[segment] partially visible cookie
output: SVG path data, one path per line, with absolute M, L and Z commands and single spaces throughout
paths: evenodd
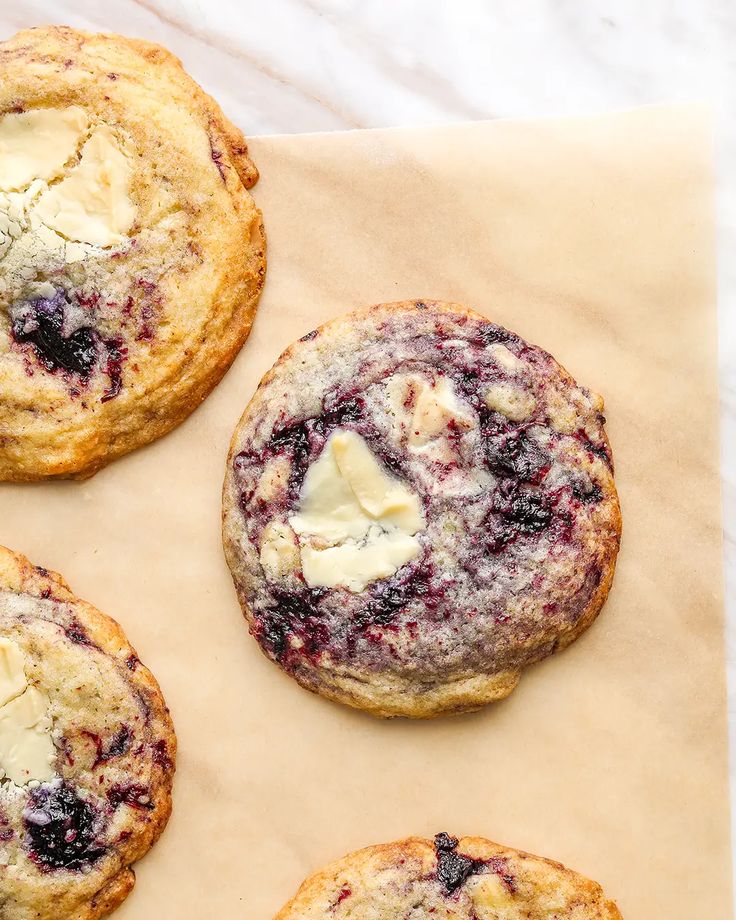
M 57 477 L 86 478 L 117 457 L 163 435 L 195 409 L 222 377 L 248 336 L 265 276 L 265 242 L 261 216 L 248 191 L 258 177 L 244 138 L 167 50 L 144 41 L 51 26 L 24 31 L 0 45 L 0 480 L 23 481 Z
M 278 913 L 276 920 L 405 920 L 531 920 L 621 920 L 621 915 L 613 902 L 607 899 L 599 885 L 555 862 L 505 847 L 479 837 L 454 838 L 442 832 L 432 841 L 416 838 L 366 848 L 338 860 L 305 881 L 294 899 Z
M 580 386 L 548 353 L 460 305 L 420 301 L 381 305 L 346 315 L 310 333 L 286 351 L 262 381 L 234 433 L 224 486 L 224 546 L 240 601 L 251 630 L 265 653 L 308 689 L 381 716 L 423 717 L 470 710 L 510 694 L 525 667 L 572 643 L 594 620 L 609 593 L 618 550 L 621 522 L 601 397 Z
M 176 743 L 170 716 L 154 677 L 140 661 L 117 623 L 74 595 L 62 578 L 0 547 L 0 919 L 5 920 L 97 920 L 114 910 L 131 891 L 136 880 L 131 866 L 147 852 L 164 829 L 170 814 Z

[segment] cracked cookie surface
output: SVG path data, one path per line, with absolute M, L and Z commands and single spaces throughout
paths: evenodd
M 338 920 L 493 920 L 621 920 L 621 915 L 613 902 L 607 899 L 599 885 L 553 861 L 508 848 L 477 837 L 455 838 L 440 832 L 433 841 L 415 838 L 369 847 L 344 857 L 307 879 L 293 900 L 280 911 L 275 920 L 322 920 L 327 916 Z
M 20 555 L 0 547 L 0 920 L 97 920 L 114 910 L 131 891 L 136 880 L 131 866 L 147 852 L 164 829 L 170 815 L 176 744 L 172 723 L 158 685 L 114 621 L 74 595 L 60 576 L 33 565 Z
M 249 333 L 265 274 L 265 244 L 261 216 L 248 191 L 258 178 L 243 135 L 226 120 L 216 103 L 189 78 L 175 57 L 157 45 L 113 35 L 93 35 L 60 26 L 24 31 L 0 45 L 0 480 L 21 481 L 57 477 L 85 478 L 115 458 L 165 434 L 198 406 L 225 373 Z
M 597 616 L 612 582 L 620 534 L 620 514 L 600 397 L 579 386 L 550 355 L 462 306 L 421 301 L 382 305 L 342 317 L 307 335 L 285 352 L 260 384 L 233 436 L 224 489 L 224 546 L 243 611 L 262 650 L 306 688 L 378 715 L 424 717 L 476 708 L 511 693 L 525 667 L 572 643 Z

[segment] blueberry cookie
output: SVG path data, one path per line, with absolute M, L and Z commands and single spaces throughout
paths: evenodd
M 501 846 L 479 837 L 455 838 L 441 832 L 433 842 L 416 838 L 366 848 L 335 862 L 305 881 L 294 899 L 281 910 L 276 920 L 383 920 L 417 920 L 430 917 L 434 920 L 622 920 L 615 904 L 606 898 L 599 885 L 555 862 Z
M 238 426 L 231 445 L 224 490 L 224 547 L 244 613 L 263 651 L 308 689 L 378 715 L 423 717 L 474 709 L 510 694 L 525 667 L 570 644 L 593 622 L 609 591 L 619 544 L 620 514 L 600 397 L 579 386 L 550 355 L 464 307 L 427 301 L 381 305 L 338 319 L 309 334 L 286 351 L 262 381 Z
M 242 134 L 226 120 L 217 104 L 188 77 L 175 57 L 157 45 L 113 35 L 93 35 L 61 26 L 26 30 L 0 45 L 0 481 L 27 481 L 53 477 L 86 478 L 117 457 L 165 434 L 199 405 L 227 370 L 249 333 L 265 273 L 265 245 L 260 214 L 248 191 L 258 177 Z
M 0 547 L 0 919 L 5 920 L 97 920 L 114 910 L 129 894 L 136 880 L 131 866 L 149 850 L 169 819 L 176 743 L 171 721 L 156 681 L 141 663 L 117 623 L 74 596 L 61 577 L 31 564 L 23 557 Z

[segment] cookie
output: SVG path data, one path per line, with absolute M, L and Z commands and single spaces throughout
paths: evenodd
M 147 852 L 164 829 L 170 814 L 176 742 L 170 717 L 155 679 L 139 660 L 117 623 L 74 595 L 62 578 L 0 547 L 0 917 L 4 920 L 97 920 L 114 910 L 131 891 L 136 880 L 131 866 Z
M 577 384 L 549 354 L 460 305 L 419 301 L 381 305 L 340 318 L 305 336 L 285 352 L 261 382 L 232 439 L 224 489 L 224 546 L 239 598 L 251 630 L 264 652 L 306 688 L 381 716 L 425 717 L 474 709 L 510 694 L 525 667 L 570 644 L 592 623 L 609 593 L 619 544 L 620 516 L 601 398 Z
M 614 903 L 606 898 L 600 886 L 556 862 L 501 846 L 479 837 L 454 838 L 443 832 L 432 841 L 412 837 L 395 843 L 368 847 L 333 863 L 304 882 L 295 898 L 280 911 L 275 920 L 323 920 L 326 916 L 338 920 L 387 920 L 430 917 L 434 920 L 617 920 L 622 917 Z
M 242 133 L 226 120 L 217 104 L 185 73 L 179 61 L 160 46 L 114 35 L 95 35 L 58 26 L 27 30 L 0 45 L 0 481 L 88 477 L 110 461 L 165 434 L 197 407 L 222 377 L 248 336 L 265 275 L 265 245 L 261 216 L 248 191 L 258 177 Z

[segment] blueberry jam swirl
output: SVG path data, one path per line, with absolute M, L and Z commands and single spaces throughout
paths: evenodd
M 64 293 L 60 291 L 53 297 L 31 301 L 21 315 L 17 316 L 12 325 L 12 335 L 17 343 L 30 345 L 39 362 L 49 371 L 61 370 L 86 380 L 98 360 L 98 337 L 91 327 L 82 326 L 64 335 L 65 315 L 69 303 Z
M 99 860 L 107 850 L 98 842 L 102 826 L 102 814 L 96 805 L 79 797 L 69 784 L 60 782 L 53 785 L 43 785 L 31 791 L 23 817 L 28 852 L 31 859 L 43 870 L 82 870 Z
M 434 842 L 437 861 L 437 878 L 446 894 L 452 894 L 465 883 L 470 876 L 481 873 L 487 868 L 483 860 L 476 860 L 457 852 L 458 839 L 450 836 L 443 831 L 435 836 Z
M 516 879 L 509 869 L 507 860 L 501 856 L 494 856 L 487 859 L 474 859 L 458 851 L 458 838 L 449 835 L 444 831 L 435 836 L 434 843 L 437 865 L 437 879 L 447 897 L 453 895 L 467 882 L 471 876 L 495 873 L 500 879 L 506 890 L 513 895 L 517 889 Z
M 150 340 L 153 336 L 155 314 L 149 305 L 135 307 L 134 299 L 130 296 L 123 305 L 104 301 L 99 296 L 89 297 L 59 289 L 51 297 L 38 297 L 13 303 L 10 308 L 10 331 L 12 343 L 25 356 L 27 373 L 32 376 L 39 370 L 55 375 L 65 381 L 71 396 L 80 396 L 87 390 L 91 382 L 98 378 L 103 382 L 99 401 L 104 403 L 116 398 L 122 390 L 129 351 L 126 341 L 131 337 L 136 341 Z M 150 300 L 150 292 L 143 289 L 143 296 Z
M 265 652 L 309 687 L 319 690 L 334 670 L 369 683 L 386 674 L 398 686 L 419 686 L 499 673 L 512 675 L 575 637 L 601 606 L 612 574 L 619 538 L 619 513 L 600 398 L 577 385 L 548 354 L 474 314 L 447 312 L 425 302 L 360 314 L 307 335 L 281 359 L 252 402 L 234 438 L 225 493 L 225 545 L 234 578 L 252 630 Z M 411 508 L 416 512 L 409 530 L 396 530 Z M 358 566 L 360 579 L 340 572 L 339 565 Z M 403 550 L 380 556 L 382 541 Z

